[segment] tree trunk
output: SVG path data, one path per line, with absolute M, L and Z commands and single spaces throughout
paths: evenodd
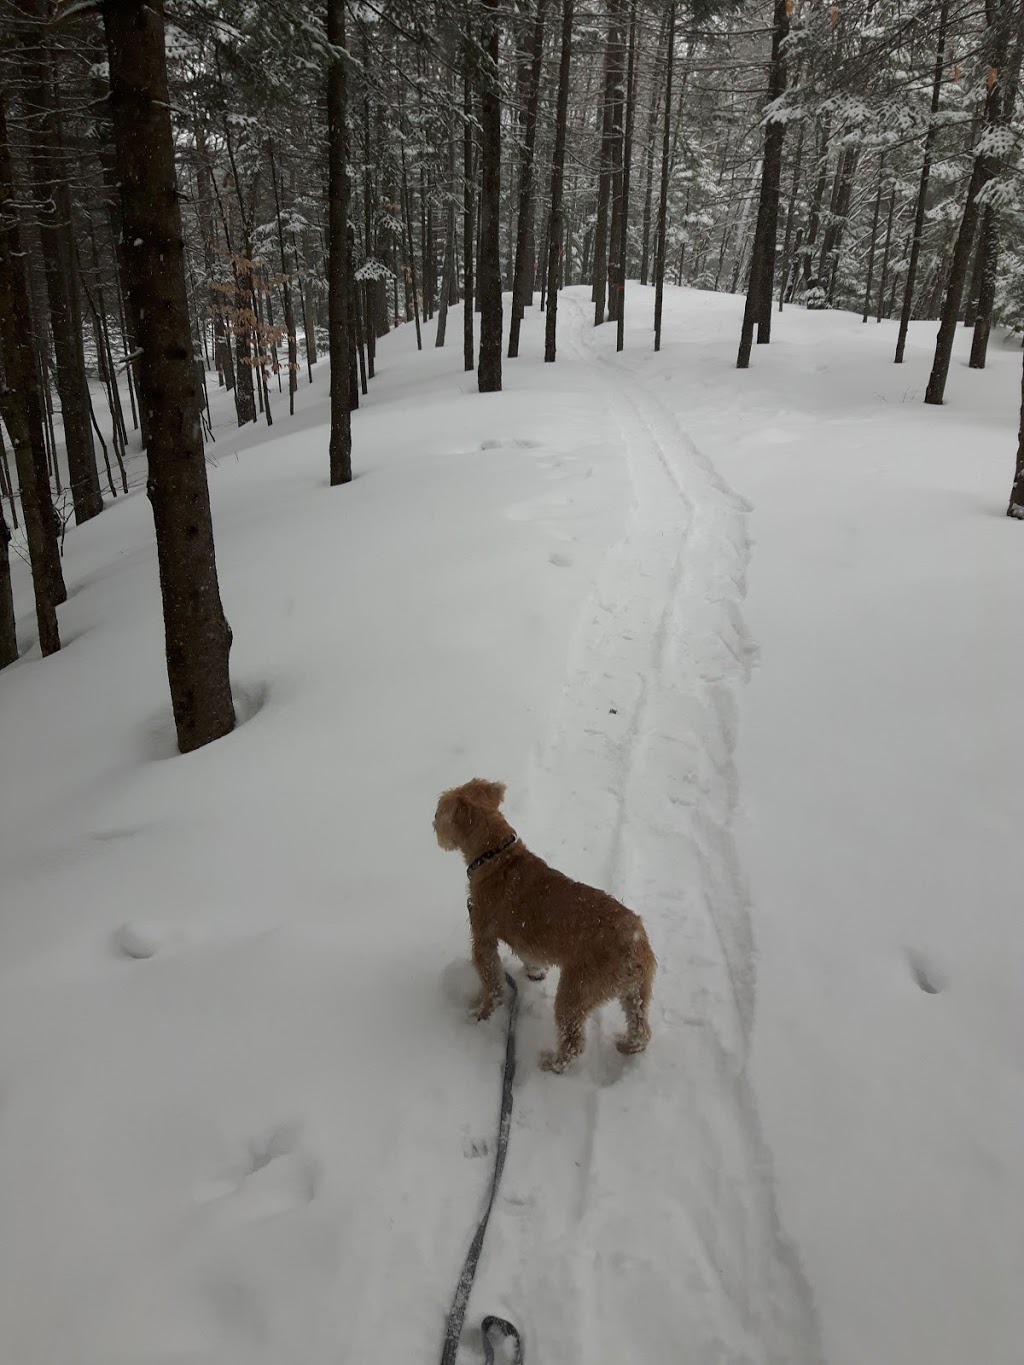
M 327 0 L 327 38 L 331 49 L 327 82 L 328 136 L 328 283 L 331 423 L 329 449 L 331 487 L 346 484 L 352 480 L 352 455 L 350 373 L 351 338 L 348 223 L 350 189 L 347 168 L 348 144 L 346 123 L 347 109 L 347 59 L 345 55 L 345 0 Z
M 901 364 L 904 358 L 908 331 L 913 309 L 916 278 L 923 235 L 934 144 L 938 129 L 936 119 L 940 107 L 942 79 L 945 63 L 945 50 L 950 0 L 943 0 L 939 16 L 929 122 L 924 141 L 921 175 L 919 183 L 909 261 L 905 283 L 894 363 Z
M 103 505 L 89 413 L 89 396 L 82 342 L 83 324 L 75 274 L 71 198 L 64 162 L 58 91 L 53 79 L 52 58 L 44 39 L 49 18 L 48 7 L 39 0 L 19 0 L 18 6 L 24 21 L 19 30 L 19 58 L 23 106 L 30 137 L 27 160 L 36 196 L 46 286 L 70 482 L 76 523 L 81 524 L 99 513 Z
M 614 153 L 614 111 L 616 80 L 616 52 L 618 44 L 618 16 L 621 0 L 607 0 L 609 26 L 605 50 L 605 72 L 602 107 L 600 157 L 597 210 L 594 239 L 592 293 L 595 327 L 605 322 L 608 278 L 609 236 L 608 228 L 609 208 L 612 189 Z
M 866 324 L 869 316 L 874 270 L 883 186 L 885 155 L 883 151 L 879 158 L 878 179 L 875 201 L 873 211 L 864 299 L 862 322 Z
M 475 229 L 474 221 L 473 110 L 474 60 L 472 34 L 467 32 L 464 54 L 463 112 L 464 116 L 463 155 L 463 248 L 464 270 L 463 288 L 464 324 L 464 367 L 467 372 L 474 370 L 474 291 L 475 287 L 474 268 Z
M 556 104 L 556 123 L 552 155 L 547 268 L 547 287 L 545 329 L 545 362 L 554 362 L 556 358 L 557 312 L 560 260 L 563 242 L 564 220 L 564 170 L 566 150 L 574 0 L 563 0 L 559 77 Z
M 630 18 L 626 91 L 626 121 L 623 148 L 623 161 L 621 195 L 621 211 L 617 276 L 619 288 L 616 310 L 616 352 L 624 349 L 625 300 L 625 288 L 628 265 L 628 226 L 631 171 L 634 131 L 636 44 L 638 22 L 637 11 L 637 0 L 630 0 Z
M 61 648 L 55 607 L 66 599 L 58 548 L 57 524 L 47 479 L 41 398 L 39 393 L 37 363 L 32 340 L 31 313 L 17 208 L 20 201 L 14 186 L 3 95 L 0 90 L 0 317 L 21 320 L 21 325 L 0 327 L 0 347 L 6 386 L 2 394 L 2 412 L 14 450 L 33 583 L 40 648 L 45 657 Z
M 978 196 L 995 173 L 994 161 L 990 151 L 984 148 L 975 158 L 964 211 L 957 236 L 947 281 L 933 363 L 924 400 L 927 404 L 942 405 L 958 317 L 980 208 Z M 1008 21 L 1011 11 L 1011 0 L 1003 0 L 989 10 L 988 46 L 990 76 L 985 104 L 982 138 L 1004 121 L 1003 95 L 1007 85 L 1014 85 L 1006 69 L 1006 56 L 1008 45 Z
M 479 262 L 480 342 L 478 373 L 479 392 L 492 392 L 501 390 L 502 334 L 503 316 L 500 253 L 500 235 L 501 107 L 498 63 L 499 55 L 499 0 L 483 0 L 484 21 L 481 36 L 482 65 L 480 90 L 481 162 L 480 249 Z
M 289 409 L 290 415 L 294 415 L 294 403 L 298 385 L 298 360 L 296 326 L 284 238 L 279 184 L 273 142 L 269 142 L 268 148 L 275 205 L 275 212 L 282 284 L 284 316 L 287 340 Z
M 111 111 L 125 235 L 134 246 L 127 256 L 129 298 L 142 351 L 139 367 L 140 406 L 149 414 L 147 491 L 153 509 L 164 620 L 167 665 L 179 750 L 189 752 L 231 731 L 235 720 L 229 680 L 230 631 L 220 599 L 195 370 L 193 363 L 184 268 L 184 253 L 166 67 L 163 0 L 105 0 L 101 7 L 108 48 Z
M 524 139 L 520 162 L 519 205 L 508 354 L 510 359 L 518 356 L 521 321 L 526 307 L 532 300 L 532 271 L 531 250 L 534 232 L 534 168 L 540 89 L 543 60 L 544 28 L 547 0 L 535 0 L 536 6 L 529 53 L 530 63 L 529 84 L 523 129 Z
M 1024 521 L 1024 372 L 1022 372 L 1022 387 L 1021 408 L 1015 474 L 1006 515 L 1011 518 Z
M 657 136 L 657 115 L 660 91 L 661 67 L 661 57 L 667 16 L 663 15 L 659 31 L 652 80 L 646 128 L 647 143 L 645 175 L 645 193 L 642 226 L 642 249 L 640 271 L 641 284 L 648 285 L 650 266 L 650 236 L 652 221 L 653 196 L 654 158 Z
M 622 19 L 622 0 L 610 0 L 610 7 L 614 3 L 614 28 L 609 35 L 610 50 L 613 61 L 609 168 L 610 172 L 609 195 L 609 238 L 607 269 L 607 318 L 617 323 L 624 284 L 621 271 L 624 238 L 623 201 L 625 166 L 625 131 L 624 127 L 625 99 L 624 79 L 625 53 Z
M 11 536 L 1 505 L 0 507 L 0 670 L 16 661 L 19 656 L 16 629 L 16 620 L 14 608 L 9 555 Z
M 792 175 L 790 195 L 788 204 L 780 274 L 779 301 L 779 312 L 783 311 L 787 287 L 791 271 L 791 242 L 793 238 L 793 231 L 797 198 L 799 193 L 805 125 L 801 121 Z M 800 233 L 797 231 L 797 254 L 799 251 Z
M 983 260 L 969 364 L 969 368 L 980 369 L 985 368 L 995 297 L 998 265 L 999 239 L 996 211 L 991 203 L 986 203 L 982 216 L 980 248 Z
M 667 16 L 664 114 L 659 203 L 656 234 L 655 267 L 654 351 L 659 352 L 661 346 L 664 282 L 666 262 L 667 210 L 671 146 L 671 122 L 676 0 L 670 0 Z
M 746 369 L 749 364 L 755 321 L 758 329 L 758 344 L 766 344 L 770 339 L 778 215 L 785 122 L 769 117 L 765 127 L 764 150 L 757 220 L 753 242 L 751 268 L 736 367 Z M 769 105 L 780 98 L 786 88 L 786 68 L 783 44 L 789 30 L 788 0 L 776 0 L 767 97 Z
M 896 184 L 894 180 L 890 187 L 889 205 L 877 305 L 876 322 L 880 323 L 883 315 L 883 304 L 888 275 L 896 197 Z M 894 271 L 893 286 L 893 294 L 895 291 L 896 277 L 899 271 Z

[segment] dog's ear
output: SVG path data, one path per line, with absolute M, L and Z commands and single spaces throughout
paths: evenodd
M 450 828 L 461 837 L 465 838 L 472 833 L 480 817 L 478 809 L 468 800 L 464 796 L 458 795 L 451 798 L 448 808 L 448 819 Z
M 505 796 L 506 787 L 504 783 L 475 778 L 471 784 L 473 798 L 483 807 L 498 810 Z

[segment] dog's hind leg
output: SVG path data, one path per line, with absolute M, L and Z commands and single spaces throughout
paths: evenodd
M 648 1010 L 653 981 L 654 967 L 653 955 L 648 952 L 636 965 L 631 982 L 618 997 L 626 1018 L 626 1032 L 615 1042 L 619 1051 L 627 1055 L 642 1052 L 650 1041 L 651 1031 L 648 1016 Z
M 480 1021 L 488 1019 L 504 996 L 504 982 L 496 937 L 474 921 L 471 914 L 472 959 L 481 984 L 481 991 L 472 1006 L 473 1016 Z
M 559 1044 L 556 1051 L 541 1053 L 540 1062 L 543 1069 L 560 1072 L 583 1052 L 586 1044 L 586 1019 L 589 1012 L 602 1002 L 587 987 L 586 977 L 570 969 L 562 969 L 554 1003 L 554 1012 Z

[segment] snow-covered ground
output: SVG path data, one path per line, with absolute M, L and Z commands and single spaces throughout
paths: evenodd
M 471 1302 L 461 1359 L 479 1360 L 481 1315 L 511 1316 L 537 1365 L 965 1365 L 1019 1365 L 1024 1334 L 1022 929 L 1014 836 L 1024 823 L 1024 789 L 1013 764 L 1024 652 L 1015 600 L 1024 560 L 1020 526 L 1003 518 L 1016 432 L 1020 352 L 1006 344 L 981 375 L 954 365 L 945 409 L 921 405 L 933 327 L 914 327 L 906 366 L 892 367 L 893 328 L 788 309 L 745 375 L 734 371 L 740 300 L 670 290 L 662 354 L 649 351 L 650 291 L 630 287 L 626 352 L 590 325 L 586 291 L 563 295 L 558 365 L 544 366 L 535 314 L 500 395 L 480 396 L 462 369 L 457 316 L 449 348 L 416 354 L 410 327 L 381 344 L 378 377 L 354 424 L 358 478 L 345 490 L 326 487 L 326 372 L 301 390 L 297 417 L 237 433 L 218 394 L 211 488 L 241 727 L 190 757 L 176 756 L 166 694 L 151 518 L 139 492 L 67 536 L 63 652 L 44 663 L 30 650 L 0 681 L 0 1358 L 24 1365 L 348 1365 L 438 1359 L 448 1304 L 490 1175 L 504 1019 L 471 1026 L 462 871 L 429 828 L 437 791 L 475 774 L 508 781 L 510 816 L 530 845 L 572 873 L 610 888 L 643 914 L 660 961 L 649 1052 L 624 1062 L 611 1044 L 615 1011 L 595 1023 L 583 1063 L 562 1078 L 538 1071 L 535 1052 L 551 1040 L 551 983 L 524 983 L 516 1105 L 508 1162 Z M 15 566 L 25 644 L 32 628 L 27 573 Z

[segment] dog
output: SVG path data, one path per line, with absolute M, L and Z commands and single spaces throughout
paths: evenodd
M 556 1051 L 541 1053 L 541 1067 L 559 1073 L 585 1050 L 586 1017 L 595 1009 L 617 997 L 625 1013 L 627 1030 L 616 1042 L 624 1055 L 642 1052 L 651 1038 L 648 1012 L 656 961 L 641 918 L 607 893 L 568 878 L 527 849 L 499 810 L 506 791 L 504 784 L 477 778 L 441 793 L 432 825 L 440 848 L 461 853 L 467 865 L 472 959 L 482 987 L 472 1009 L 475 1019 L 486 1020 L 504 997 L 504 977 L 497 948 L 501 941 L 523 962 L 529 979 L 541 980 L 550 966 L 561 969 L 554 1005 L 558 1042 Z

